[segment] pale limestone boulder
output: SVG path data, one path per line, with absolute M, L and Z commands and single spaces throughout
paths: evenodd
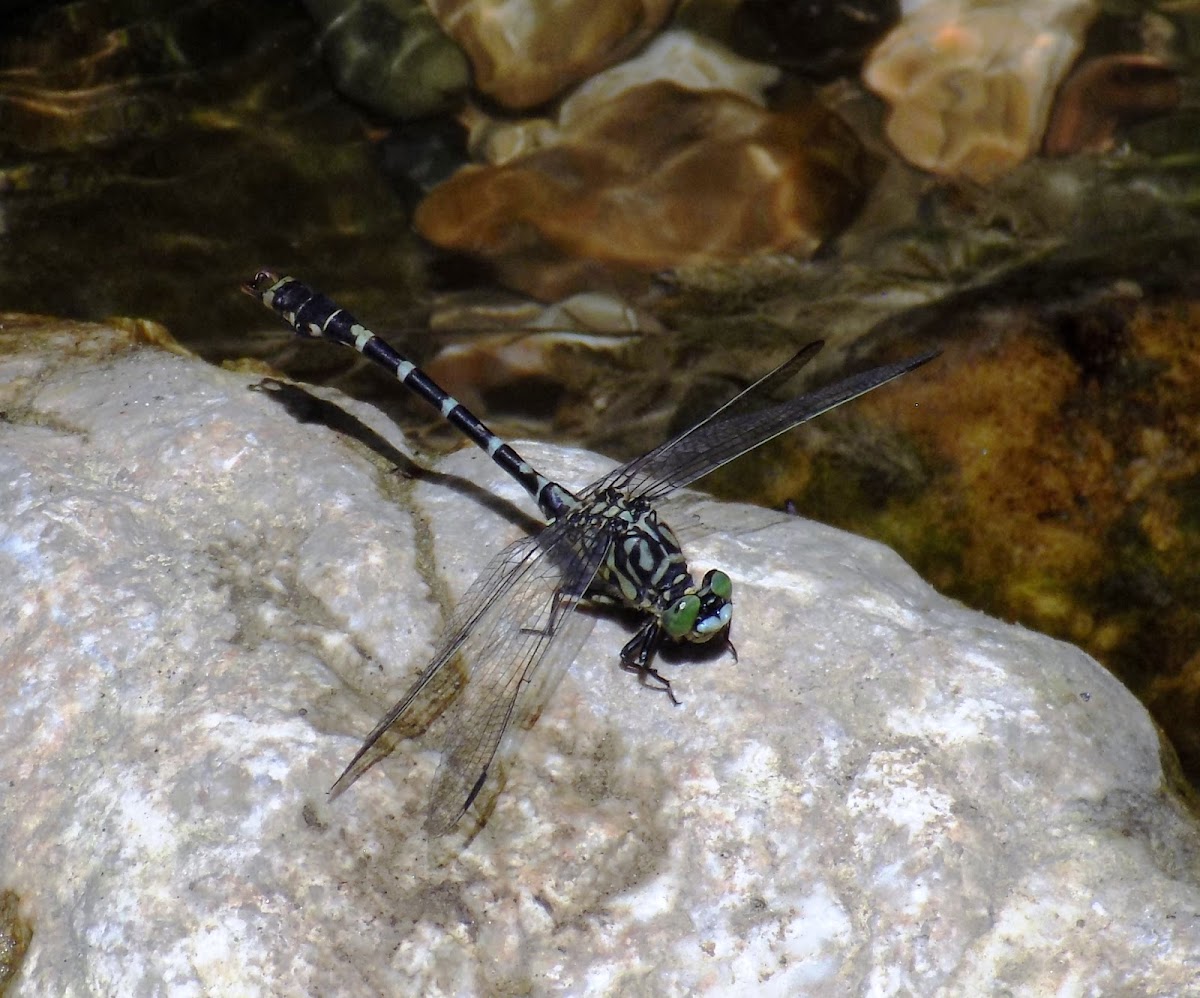
M 251 376 L 223 371 L 95 328 L 35 327 L 5 316 L 0 362 L 0 714 L 0 891 L 14 892 L 33 933 L 13 986 L 15 995 L 771 994 L 775 995 L 1196 994 L 1200 970 L 1200 836 L 1164 779 L 1159 739 L 1144 709 L 1104 670 L 1077 649 L 969 611 L 939 596 L 884 547 L 804 520 L 735 505 L 699 503 L 677 518 L 695 566 L 722 565 L 735 581 L 737 663 L 728 654 L 660 661 L 683 703 L 679 708 L 616 666 L 627 627 L 605 616 L 518 754 L 490 821 L 469 844 L 424 839 L 421 812 L 437 755 L 409 742 L 331 806 L 325 793 L 370 726 L 426 660 L 446 605 L 523 525 L 521 495 L 479 452 L 462 450 L 416 481 L 328 428 L 316 402 L 295 417 Z M 525 456 L 571 485 L 582 485 L 609 465 L 587 454 L 528 444 Z M 406 445 L 375 411 L 338 399 L 401 451 Z

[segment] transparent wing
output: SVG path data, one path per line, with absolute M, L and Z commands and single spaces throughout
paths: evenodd
M 421 675 L 370 732 L 357 753 L 332 787 L 329 796 L 334 800 L 375 764 L 392 752 L 399 741 L 419 735 L 439 716 L 466 682 L 467 674 L 461 655 L 463 642 L 475 623 L 491 609 L 503 608 L 504 581 L 511 577 L 515 579 L 532 567 L 535 558 L 541 554 L 536 537 L 526 537 L 512 544 L 493 559 L 473 582 L 453 612 L 439 640 L 436 653 Z
M 896 363 L 880 366 L 795 398 L 754 412 L 751 406 L 763 391 L 789 377 L 820 348 L 813 343 L 692 429 L 605 476 L 582 493 L 584 498 L 610 486 L 628 495 L 656 500 L 694 481 L 795 426 L 866 393 L 932 360 L 941 351 L 933 350 Z
M 804 346 L 786 361 L 754 382 L 700 421 L 655 450 L 661 450 L 668 446 L 679 445 L 692 436 L 701 432 L 710 424 L 718 420 L 724 421 L 749 411 L 763 408 L 761 402 L 770 395 L 772 391 L 792 378 L 818 354 L 825 345 L 823 340 L 817 340 Z
M 586 517 L 567 515 L 535 536 L 519 540 L 497 555 L 474 582 L 453 614 L 433 659 L 406 694 L 382 718 L 334 786 L 330 795 L 334 798 L 394 749 L 400 740 L 422 733 L 440 714 L 444 757 L 435 778 L 426 827 L 437 834 L 448 830 L 464 813 L 484 785 L 504 735 L 514 720 L 537 715 L 590 630 L 592 619 L 573 612 L 594 577 L 610 542 L 610 530 Z
M 449 832 L 477 799 L 488 802 L 496 789 L 491 780 L 498 762 L 510 755 L 518 734 L 531 727 L 595 624 L 594 616 L 574 612 L 578 599 L 568 601 L 554 595 L 542 605 L 542 612 L 531 616 L 523 633 L 509 628 L 500 653 L 485 661 L 447 713 L 447 738 L 443 757 L 434 778 L 424 827 L 431 836 Z

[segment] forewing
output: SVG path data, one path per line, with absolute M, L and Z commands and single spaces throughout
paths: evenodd
M 438 716 L 444 756 L 434 781 L 427 827 L 439 834 L 450 829 L 468 808 L 488 777 L 502 738 L 514 720 L 536 716 L 590 630 L 593 620 L 573 611 L 590 584 L 610 542 L 607 525 L 568 515 L 533 537 L 522 538 L 496 556 L 473 583 L 452 615 L 431 663 L 401 699 L 381 718 L 330 793 L 335 798 L 405 739 L 422 733 Z
M 778 383 L 777 371 L 771 373 L 736 399 L 737 406 L 728 406 L 719 413 L 733 409 L 734 414 L 720 419 L 710 417 L 690 430 L 609 474 L 583 492 L 584 498 L 610 486 L 628 495 L 655 500 L 708 474 L 744 453 L 804 422 L 893 380 L 936 357 L 940 351 L 931 351 L 895 363 L 874 368 L 817 390 L 757 411 L 741 412 L 753 399 L 750 393 L 761 386 Z M 779 372 L 795 363 L 794 357 Z

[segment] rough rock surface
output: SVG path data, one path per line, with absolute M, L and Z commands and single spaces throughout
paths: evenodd
M 288 411 L 289 391 L 249 391 L 257 381 L 91 328 L 47 327 L 0 315 L 0 709 L 0 890 L 13 893 L 32 935 L 14 984 L 18 996 L 497 994 L 1196 994 L 1200 970 L 1200 836 L 1163 777 L 1159 740 L 1144 710 L 1114 679 L 1074 648 L 968 611 L 938 596 L 886 548 L 812 523 L 735 505 L 699 504 L 707 531 L 683 530 L 696 565 L 720 564 L 734 577 L 738 659 L 666 660 L 681 708 L 616 668 L 623 625 L 603 618 L 537 726 L 525 736 L 491 820 L 468 845 L 422 838 L 421 809 L 436 757 L 406 745 L 331 806 L 324 794 L 371 724 L 424 662 L 446 602 L 521 525 L 510 486 L 481 454 L 463 450 L 415 480 L 328 428 L 337 412 L 317 401 Z M 568 483 L 583 484 L 605 466 L 588 455 L 529 445 L 527 456 Z M 376 413 L 343 399 L 340 404 L 404 448 Z

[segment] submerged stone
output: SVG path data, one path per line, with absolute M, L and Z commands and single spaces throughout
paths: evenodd
M 388 117 L 403 120 L 449 111 L 460 102 L 471 82 L 468 60 L 454 42 L 442 31 L 423 0 L 306 0 L 305 5 L 324 29 L 320 43 L 322 54 L 340 93 Z
M 929 0 L 914 7 L 869 55 L 863 74 L 864 83 L 891 105 L 885 128 L 888 139 L 906 161 L 934 173 L 966 177 L 986 184 L 1038 151 L 1057 88 L 1083 45 L 1085 31 L 1098 10 L 1096 0 L 1029 0 L 1000 4 L 983 0 Z
M 722 92 L 695 93 L 665 81 L 632 88 L 575 119 L 558 143 L 499 166 L 467 167 L 432 192 L 417 210 L 414 221 L 419 233 L 440 247 L 488 258 L 506 285 L 547 301 L 581 290 L 645 291 L 655 272 L 675 267 L 723 262 L 781 250 L 806 257 L 852 218 L 869 184 L 870 162 L 847 126 L 817 102 L 770 112 L 741 97 Z
M 1119 129 L 1123 126 L 1174 110 L 1182 100 L 1182 83 L 1178 73 L 1158 58 L 1137 54 L 1120 54 L 1089 59 L 1074 70 L 1060 88 L 1043 141 L 1043 151 L 1048 155 L 1069 155 L 1075 153 L 1104 153 L 1114 147 Z
M 476 88 L 506 108 L 523 109 L 544 103 L 594 73 L 633 54 L 662 26 L 674 5 L 674 0 L 557 0 L 553 4 L 540 0 L 429 0 L 429 7 L 445 31 L 464 49 L 472 65 Z

